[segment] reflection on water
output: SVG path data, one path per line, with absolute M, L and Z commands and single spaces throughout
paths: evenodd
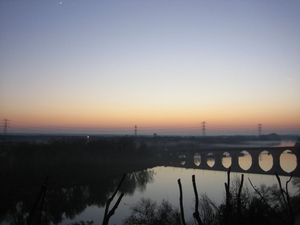
M 120 189 L 120 191 L 125 193 L 131 195 L 136 191 L 144 192 L 146 190 L 146 186 L 148 183 L 152 183 L 154 180 L 154 175 L 155 175 L 153 170 L 145 170 L 141 171 L 138 171 L 127 174 L 125 179 Z
M 107 200 L 112 194 L 118 185 L 121 177 L 114 177 L 113 173 L 100 166 L 101 170 L 106 171 L 102 176 L 97 177 L 97 180 L 89 180 L 88 184 L 83 177 L 78 176 L 78 184 L 68 185 L 69 180 L 65 180 L 66 184 L 62 187 L 53 186 L 49 185 L 43 207 L 48 214 L 42 218 L 42 224 L 65 224 L 66 221 L 73 221 L 77 220 L 78 216 L 84 212 L 92 206 L 98 209 L 98 215 L 93 218 L 84 215 L 84 221 L 100 218 L 102 220 L 103 213 L 99 214 L 105 205 Z M 16 197 L 8 196 L 8 199 L 2 199 L 5 203 L 1 202 L 0 219 L 0 224 L 25 224 L 23 222 L 27 220 L 37 194 L 31 195 L 24 198 L 22 195 L 24 193 L 15 192 Z M 127 174 L 119 191 L 124 193 L 128 196 L 132 196 L 137 192 L 143 193 L 146 189 L 147 184 L 154 182 L 155 170 L 149 169 L 147 170 L 136 171 Z M 87 171 L 86 177 L 87 176 L 96 171 Z M 32 188 L 30 185 L 28 189 Z
M 272 155 L 267 151 L 265 150 L 261 152 L 259 156 L 259 166 L 260 166 L 262 170 L 267 171 L 269 171 L 273 166 L 273 159 Z
M 291 172 L 294 171 L 297 166 L 297 159 L 296 155 L 291 152 L 290 150 L 285 150 L 280 156 L 280 165 L 283 170 L 287 172 Z
M 243 150 L 241 153 L 241 154 L 238 158 L 238 162 L 241 168 L 246 171 L 247 170 L 251 167 L 252 163 L 252 158 L 248 151 Z
M 201 163 L 201 155 L 197 152 L 193 157 L 189 158 L 184 155 L 180 156 L 181 167 L 170 167 L 158 166 L 151 169 L 138 170 L 127 174 L 127 176 L 121 187 L 120 191 L 126 193 L 115 214 L 110 220 L 110 224 L 121 224 L 121 220 L 128 216 L 131 206 L 138 202 L 141 197 L 150 198 L 158 202 L 165 199 L 175 206 L 179 206 L 177 179 L 181 178 L 184 196 L 184 207 L 188 218 L 192 216 L 192 210 L 194 202 L 194 195 L 192 187 L 191 176 L 195 173 L 199 194 L 206 193 L 218 204 L 222 203 L 224 190 L 224 182 L 226 182 L 226 171 L 220 171 L 197 169 L 187 169 L 183 167 L 193 163 L 198 167 Z M 118 175 L 112 175 L 108 172 L 107 167 L 94 167 L 85 171 L 80 169 L 75 172 L 69 174 L 65 177 L 76 177 L 75 181 L 71 179 L 58 182 L 59 185 L 49 186 L 46 202 L 44 207 L 47 212 L 45 224 L 49 222 L 53 224 L 69 224 L 76 221 L 88 221 L 93 220 L 95 224 L 101 224 L 105 204 L 107 200 L 115 190 L 121 177 L 122 169 L 119 168 Z M 29 197 L 24 198 L 24 193 L 18 191 L 14 200 L 8 199 L 5 203 L 5 207 L 0 209 L 0 224 L 5 224 L 4 221 L 7 220 L 7 224 L 18 224 L 19 220 L 25 220 L 29 213 L 34 202 L 36 195 L 34 194 Z M 252 161 L 251 155 L 246 151 L 242 151 L 238 158 L 238 162 L 241 168 L 245 170 L 245 186 L 247 186 L 247 181 L 249 177 L 254 185 L 258 187 L 261 183 L 265 183 L 268 187 L 277 182 L 275 175 L 247 174 L 247 170 L 251 167 Z M 297 166 L 297 157 L 288 150 L 280 155 L 280 166 L 287 172 L 293 171 Z M 259 155 L 258 162 L 260 167 L 265 171 L 271 170 L 273 163 L 273 156 L 268 151 L 264 151 Z M 229 168 L 232 162 L 232 158 L 228 152 L 224 152 L 222 156 L 222 164 L 225 168 Z M 212 153 L 208 153 L 207 158 L 207 164 L 212 167 L 216 162 L 216 156 Z M 283 183 L 290 178 L 287 176 L 280 176 Z M 241 177 L 240 173 L 232 172 L 232 177 L 236 176 Z M 16 181 L 13 186 L 18 187 L 20 181 Z M 291 187 L 288 188 L 292 193 L 296 191 Z M 55 174 L 61 173 L 58 168 Z M 30 185 L 29 180 L 26 185 Z M 28 189 L 33 188 L 29 186 Z
M 125 195 L 115 214 L 111 219 L 111 224 L 121 224 L 122 219 L 129 215 L 131 206 L 138 202 L 142 197 L 146 198 L 150 198 L 158 203 L 163 199 L 168 200 L 173 206 L 178 207 L 179 205 L 179 193 L 177 183 L 177 179 L 181 179 L 183 191 L 184 207 L 186 218 L 191 218 L 194 208 L 194 194 L 192 184 L 192 175 L 195 175 L 197 187 L 199 195 L 206 193 L 218 205 L 223 202 L 224 192 L 224 184 L 227 180 L 227 171 L 219 171 L 195 169 L 188 169 L 176 167 L 155 167 L 153 170 L 153 182 L 148 183 L 144 192 L 135 191 L 133 195 Z M 269 186 L 277 183 L 276 177 L 273 175 L 249 174 L 245 173 L 244 186 L 248 188 L 252 193 L 252 190 L 248 180 L 248 177 L 254 185 L 258 187 L 263 183 Z M 83 213 L 72 220 L 68 220 L 69 222 L 77 220 L 77 221 L 84 220 L 94 220 L 95 224 L 101 224 L 101 216 L 103 211 L 103 207 L 89 206 Z M 241 177 L 241 173 L 231 172 L 231 180 L 237 179 Z M 282 182 L 284 183 L 290 178 L 287 176 L 280 176 Z M 297 190 L 290 185 L 289 190 L 292 195 Z M 66 225 L 68 221 L 64 221 L 62 224 Z
M 178 194 L 178 188 L 176 183 L 177 179 L 181 179 L 183 190 L 184 206 L 186 217 L 188 218 L 192 217 L 194 201 L 194 193 L 192 187 L 191 177 L 195 173 L 197 186 L 200 195 L 201 194 L 205 193 L 210 197 L 219 205 L 223 202 L 224 192 L 224 182 L 226 182 L 227 174 L 225 171 L 220 171 L 196 169 L 191 169 L 171 167 L 155 167 L 153 170 L 153 182 L 147 184 L 147 186 L 143 192 L 136 191 L 132 196 L 125 195 L 124 200 L 124 204 L 121 204 L 116 215 L 112 219 L 112 224 L 120 224 L 120 221 L 129 215 L 130 207 L 139 201 L 141 197 L 150 198 L 158 203 L 163 199 L 167 199 L 170 203 L 176 207 L 179 207 Z M 270 186 L 277 184 L 277 178 L 273 175 L 251 174 L 245 173 L 245 180 L 244 186 L 252 191 L 248 178 L 249 178 L 254 185 L 258 187 L 263 183 Z M 269 168 L 273 158 L 266 152 L 260 155 L 260 166 L 264 168 Z M 251 166 L 251 156 L 246 150 L 240 158 L 241 167 L 248 168 Z M 231 158 L 229 154 L 224 154 L 223 160 L 228 167 L 231 162 Z M 241 173 L 232 172 L 231 176 L 233 180 L 241 177 Z M 200 164 L 201 160 L 200 154 L 195 154 L 194 161 Z M 298 191 L 293 186 L 289 186 L 289 190 L 292 195 Z M 285 183 L 289 178 L 289 176 L 280 176 L 282 182 Z M 290 164 L 291 157 L 282 162 L 284 164 Z M 99 208 L 100 212 L 103 208 Z

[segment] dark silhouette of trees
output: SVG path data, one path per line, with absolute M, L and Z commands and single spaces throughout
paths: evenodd
M 120 174 L 127 172 L 128 176 L 124 181 L 124 185 L 121 191 L 127 194 L 132 194 L 137 187 L 143 192 L 147 183 L 153 179 L 153 172 L 146 169 L 154 166 L 153 161 L 148 157 L 136 156 L 136 144 L 133 138 L 127 137 L 101 138 L 96 139 L 87 143 L 85 138 L 63 138 L 54 139 L 48 143 L 21 142 L 15 143 L 5 155 L 1 155 L 0 160 L 0 179 L 1 183 L 6 185 L 0 185 L 1 200 L 0 203 L 0 222 L 5 219 L 11 224 L 25 224 L 40 190 L 40 187 L 45 177 L 49 176 L 49 180 L 47 192 L 43 206 L 43 212 L 47 212 L 41 218 L 43 224 L 53 223 L 56 224 L 62 222 L 64 216 L 71 219 L 83 211 L 87 206 L 92 205 L 104 206 L 112 189 L 115 189 L 120 179 Z M 132 171 L 139 171 L 132 174 Z
M 167 201 L 163 200 L 160 206 L 151 200 L 142 198 L 137 204 L 132 207 L 131 213 L 123 222 L 124 225 L 128 224 L 192 224 L 215 225 L 250 225 L 254 224 L 273 225 L 285 225 L 294 224 L 293 218 L 289 216 L 290 212 L 288 208 L 287 202 L 284 201 L 282 194 L 282 190 L 276 185 L 269 187 L 262 185 L 258 188 L 255 188 L 255 192 L 251 192 L 248 188 L 243 186 L 243 175 L 241 179 L 237 178 L 230 182 L 230 178 L 228 178 L 227 185 L 228 189 L 225 196 L 224 203 L 218 206 L 205 194 L 202 194 L 198 200 L 198 194 L 195 192 L 195 203 L 194 222 L 186 223 L 184 216 L 183 207 L 180 212 L 169 203 Z M 299 208 L 299 200 L 298 196 L 291 197 L 291 200 L 297 200 L 298 204 L 293 204 L 296 210 Z M 179 196 L 180 206 L 182 206 L 183 199 L 181 193 Z M 180 179 L 178 181 L 180 194 L 182 190 Z M 195 181 L 193 176 L 192 183 L 195 191 Z M 288 196 L 287 190 L 284 190 L 285 195 Z
M 178 224 L 180 224 L 180 214 L 178 210 L 171 205 L 168 201 L 164 200 L 163 199 L 159 206 L 156 202 L 155 202 L 148 198 L 149 199 L 142 198 L 136 205 L 131 208 L 131 215 L 126 218 L 123 222 L 124 225 L 140 224 L 155 225 Z

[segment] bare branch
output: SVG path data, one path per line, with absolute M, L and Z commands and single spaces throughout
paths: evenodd
M 227 173 L 227 183 L 225 183 L 226 199 L 226 224 L 230 224 L 229 221 L 231 209 L 230 204 L 230 177 L 231 167 L 229 167 Z
M 290 220 L 290 218 L 288 208 L 288 204 L 286 198 L 287 194 L 288 195 L 282 187 L 281 181 L 279 175 L 278 176 L 277 172 L 275 172 L 276 177 L 279 184 L 280 192 L 282 196 L 282 198 L 284 202 L 285 212 L 286 210 L 287 219 Z
M 279 219 L 282 221 L 283 221 L 281 217 L 278 216 L 278 214 L 275 209 L 270 206 L 266 200 L 261 194 L 255 187 L 252 183 L 249 177 L 248 179 L 250 183 L 250 184 L 255 191 L 260 197 L 266 205 L 270 208 L 272 213 Z
M 241 213 L 241 193 L 243 185 L 244 179 L 244 174 L 242 174 L 241 179 L 241 181 L 238 193 L 237 199 L 238 203 L 237 201 L 238 207 L 238 211 L 239 221 L 241 225 L 243 221 L 242 222 Z
M 46 177 L 45 182 L 46 183 L 42 184 L 40 192 L 37 198 L 34 203 L 33 207 L 29 215 L 27 222 L 28 225 L 30 225 L 32 221 L 34 214 L 38 205 L 40 201 L 40 200 L 45 197 L 43 197 L 45 192 L 46 192 L 47 188 L 48 177 Z
M 114 215 L 115 211 L 119 205 L 121 201 L 122 197 L 123 199 L 124 193 L 121 193 L 121 194 L 118 199 L 114 206 L 109 212 L 107 215 L 106 219 L 107 223 L 104 224 L 108 224 L 108 222 L 112 215 Z
M 198 209 L 199 201 L 198 194 L 196 186 L 195 177 L 195 175 L 192 175 L 192 180 L 193 186 L 195 197 L 195 213 L 194 211 L 193 215 L 198 223 L 198 225 L 202 225 L 201 218 L 200 220 L 200 215 Z
M 104 215 L 103 221 L 102 225 L 107 225 L 110 217 L 114 214 L 115 209 L 117 208 L 119 204 L 118 201 L 121 201 L 122 197 L 123 197 L 124 193 L 121 194 L 117 202 L 111 211 L 108 213 L 109 208 L 110 204 L 113 200 L 115 196 L 119 190 L 122 183 L 125 178 L 126 174 L 124 173 L 122 178 L 119 183 L 118 186 L 113 194 L 107 201 L 105 210 Z
M 293 176 L 293 174 L 292 172 L 290 178 L 286 183 L 286 194 L 288 207 L 291 220 L 291 224 L 293 224 L 294 218 L 292 207 L 290 202 L 290 198 L 288 190 L 288 184 L 291 180 Z
M 179 199 L 180 203 L 181 217 L 181 221 L 182 225 L 186 225 L 184 215 L 183 201 L 182 192 L 182 187 L 180 179 L 178 179 L 179 190 L 180 192 L 180 197 Z

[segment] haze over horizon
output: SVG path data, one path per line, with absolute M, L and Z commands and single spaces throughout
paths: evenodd
M 6 135 L 68 135 L 66 136 L 73 135 L 88 135 L 101 135 L 99 136 L 106 135 L 112 136 L 122 135 L 135 136 L 135 127 L 77 127 L 55 126 L 33 126 L 29 124 L 24 124 L 16 126 L 14 123 L 11 127 L 11 124 L 9 120 Z M 174 126 L 137 127 L 137 135 L 140 136 L 150 135 L 151 136 L 155 134 L 159 136 L 203 136 L 202 124 L 186 126 L 182 125 Z M 259 136 L 259 130 L 258 126 L 249 127 L 243 126 L 220 126 L 215 124 L 210 127 L 206 126 L 205 132 L 205 136 L 229 136 L 242 135 Z M 278 127 L 265 128 L 262 127 L 261 135 L 268 135 L 274 133 L 281 135 L 292 135 L 299 136 L 299 133 L 297 133 L 297 127 L 291 127 L 286 128 Z M 5 133 L 0 133 L 1 135 Z M 4 129 L 4 123 L 3 126 Z
M 202 121 L 207 121 L 207 135 L 245 134 L 258 135 L 258 124 L 262 123 L 262 133 L 295 134 L 300 136 L 300 1 L 203 1 L 199 0 L 183 1 L 146 1 L 128 0 L 124 1 L 68 0 L 25 1 L 5 0 L 0 2 L 0 119 L 9 119 L 8 133 L 75 133 L 98 134 L 133 134 L 137 124 L 139 134 L 184 135 L 202 135 Z

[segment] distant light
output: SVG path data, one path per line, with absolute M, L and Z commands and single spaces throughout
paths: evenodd
M 89 139 L 89 136 L 87 136 L 87 139 Z

